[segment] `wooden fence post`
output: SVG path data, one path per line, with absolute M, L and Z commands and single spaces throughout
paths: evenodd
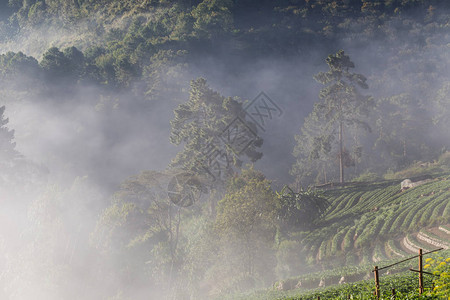
M 375 288 L 374 294 L 379 300 L 381 295 L 380 290 L 379 271 L 399 264 L 408 261 L 417 257 L 419 257 L 419 270 L 409 269 L 411 271 L 418 272 L 419 274 L 419 290 L 420 294 L 424 294 L 424 290 L 423 273 L 433 275 L 435 274 L 423 271 L 423 250 L 419 248 L 419 255 L 416 255 L 402 260 L 379 269 L 378 266 L 374 266 L 374 270 L 371 272 L 374 272 L 375 278 L 376 290 Z M 443 250 L 443 248 L 439 248 L 431 251 L 426 252 L 425 255 L 428 254 Z M 392 289 L 393 298 L 395 298 L 395 289 Z
M 423 294 L 424 290 L 423 277 L 423 260 L 422 249 L 419 249 L 419 294 Z
M 378 270 L 378 266 L 375 266 L 374 269 L 375 283 L 376 285 L 375 294 L 378 300 L 380 297 L 380 286 Z

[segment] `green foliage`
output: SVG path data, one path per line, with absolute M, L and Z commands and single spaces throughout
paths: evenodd
M 294 156 L 298 158 L 297 165 L 306 163 L 302 158 L 307 157 L 309 161 L 319 159 L 323 157 L 329 158 L 332 150 L 337 147 L 333 145 L 337 139 L 338 144 L 337 153 L 340 166 L 340 182 L 344 182 L 344 167 L 349 167 L 355 164 L 349 152 L 345 149 L 343 131 L 344 127 L 356 126 L 370 131 L 370 126 L 364 121 L 373 106 L 373 99 L 368 96 L 364 96 L 360 93 L 360 89 L 367 89 L 366 79 L 363 75 L 350 72 L 355 66 L 346 53 L 342 50 L 334 55 L 329 55 L 326 60 L 329 68 L 328 72 L 320 72 L 313 77 L 320 83 L 326 86 L 320 92 L 319 96 L 321 101 L 315 103 L 313 111 L 308 117 L 302 129 L 302 135 L 297 138 L 299 144 L 294 151 Z
M 115 193 L 111 205 L 105 209 L 98 221 L 90 241 L 103 255 L 103 259 L 117 259 L 121 261 L 117 266 L 117 274 L 114 279 L 119 280 L 128 274 L 128 270 L 132 269 L 134 274 L 142 280 L 146 279 L 150 287 L 158 286 L 164 290 L 167 289 L 167 279 L 174 277 L 181 271 L 182 262 L 181 237 L 179 228 L 181 221 L 181 210 L 175 207 L 167 197 L 164 184 L 167 180 L 168 174 L 147 171 L 131 178 L 123 183 L 120 190 Z M 125 292 L 134 293 L 131 285 Z
M 32 57 L 26 55 L 21 52 L 13 53 L 15 52 L 8 52 L 5 54 L 0 55 L 0 66 L 1 74 L 2 78 L 6 79 L 8 77 L 12 78 L 26 74 L 34 75 L 38 75 L 39 68 L 37 60 Z
M 431 144 L 427 136 L 426 132 L 432 125 L 432 119 L 427 113 L 425 109 L 421 107 L 418 101 L 410 95 L 406 94 L 401 94 L 384 99 L 380 99 L 377 104 L 377 109 L 375 110 L 376 118 L 376 130 L 378 133 L 378 137 L 374 145 L 375 149 L 384 160 L 394 162 L 397 169 L 401 169 L 406 167 L 414 161 L 432 158 L 432 151 L 427 145 Z
M 242 171 L 241 175 L 236 176 L 231 179 L 224 197 L 218 203 L 215 225 L 216 231 L 221 241 L 222 249 L 225 260 L 232 265 L 231 270 L 223 271 L 225 279 L 244 274 L 256 279 L 260 278 L 266 283 L 273 279 L 272 275 L 267 271 L 274 267 L 275 261 L 272 247 L 276 230 L 276 197 L 270 186 L 270 182 L 259 172 L 250 168 Z M 230 246 L 236 247 L 232 252 Z M 237 250 L 239 254 L 232 254 Z
M 202 38 L 216 38 L 220 37 L 220 34 L 225 33 L 231 30 L 233 21 L 231 12 L 230 10 L 233 4 L 232 0 L 219 1 L 221 0 L 205 0 L 192 10 L 192 15 L 194 18 L 194 22 L 193 27 L 195 31 L 195 35 Z
M 380 181 L 381 177 L 377 174 L 373 172 L 367 172 L 360 175 L 352 180 L 354 182 L 373 182 Z
M 442 257 L 438 257 L 437 259 L 429 258 L 426 259 L 425 262 L 426 263 L 424 267 L 425 271 L 431 272 L 438 277 L 434 281 L 434 287 L 431 294 L 443 297 L 447 297 L 450 293 L 450 257 L 445 259 Z
M 41 61 L 40 66 L 49 81 L 61 84 L 61 81 L 65 81 L 71 84 L 76 84 L 81 77 L 85 75 L 86 66 L 85 61 L 84 54 L 75 47 L 70 47 L 61 51 L 56 47 L 52 47 L 45 52 Z
M 311 190 L 307 191 L 300 191 L 299 193 L 295 193 L 289 186 L 284 186 L 281 192 L 277 194 L 279 205 L 278 213 L 281 221 L 287 228 L 294 228 L 311 227 L 322 215 L 329 206 L 329 202 L 324 198 L 322 194 Z
M 203 78 L 192 80 L 189 100 L 185 103 L 179 105 L 174 111 L 175 117 L 171 122 L 171 142 L 176 145 L 184 144 L 184 149 L 178 153 L 171 163 L 171 167 L 177 167 L 201 176 L 213 176 L 215 180 L 225 180 L 234 173 L 234 168 L 241 166 L 243 157 L 234 152 L 233 145 L 225 144 L 220 138 L 227 126 L 240 116 L 240 120 L 245 120 L 245 112 L 241 102 L 230 97 L 226 98 L 211 89 Z M 262 154 L 256 150 L 262 144 L 262 140 L 258 138 L 241 153 L 254 162 L 261 158 Z M 245 142 L 255 138 L 251 132 L 245 131 L 243 136 L 235 137 L 241 141 Z M 256 125 L 250 122 L 246 124 L 256 132 Z
M 222 47 L 237 57 L 244 57 L 250 65 L 263 59 L 279 57 L 308 59 L 308 55 L 319 46 L 326 49 L 344 39 L 351 39 L 359 47 L 373 41 L 383 41 L 362 60 L 379 57 L 372 66 L 371 83 L 379 97 L 374 110 L 370 99 L 359 92 L 367 87 L 365 76 L 351 72 L 355 65 L 343 51 L 327 57 L 328 70 L 314 76 L 324 87 L 312 114 L 306 118 L 295 149 L 297 161 L 292 171 L 304 185 L 335 180 L 340 176 L 335 167 L 338 159 L 345 168 L 354 167 L 355 182 L 365 183 L 323 193 L 301 192 L 297 196 L 276 198 L 263 174 L 250 169 L 237 176 L 243 160 L 257 161 L 263 155 L 258 150 L 263 140 L 256 141 L 239 157 L 217 138 L 236 116 L 245 119 L 242 103 L 236 99 L 223 97 L 209 87 L 203 79 L 193 80 L 189 101 L 178 106 L 172 123 L 171 142 L 184 147 L 173 161 L 173 166 L 198 173 L 205 172 L 197 162 L 205 158 L 204 150 L 210 143 L 220 145 L 227 155 L 224 177 L 230 179 L 227 192 L 219 205 L 217 219 L 196 216 L 197 209 L 180 212 L 165 197 L 165 173 L 145 172 L 125 182 L 99 220 L 92 241 L 98 251 L 118 267 L 114 273 L 102 264 L 98 270 L 112 288 L 126 282 L 126 291 L 108 291 L 118 297 L 132 297 L 130 291 L 146 286 L 150 289 L 166 285 L 165 279 L 172 278 L 186 291 L 175 291 L 176 298 L 199 298 L 224 291 L 244 289 L 271 282 L 276 264 L 278 276 L 289 276 L 317 265 L 324 267 L 345 262 L 349 264 L 384 256 L 382 245 L 398 245 L 398 238 L 424 227 L 449 222 L 448 181 L 444 179 L 403 192 L 399 192 L 399 182 L 370 183 L 389 168 L 393 171 L 385 178 L 394 179 L 448 171 L 448 139 L 434 138 L 429 132 L 448 127 L 449 91 L 446 55 L 448 46 L 441 37 L 448 33 L 448 4 L 446 0 L 426 1 L 270 1 L 88 0 L 62 1 L 10 0 L 12 17 L 1 16 L 0 40 L 7 50 L 14 46 L 16 33 L 33 43 L 33 28 L 46 33 L 39 51 L 27 46 L 26 52 L 42 58 L 40 62 L 20 52 L 0 54 L 0 73 L 2 89 L 14 89 L 31 99 L 43 95 L 60 100 L 58 92 L 94 85 L 99 88 L 98 99 L 103 104 L 122 95 L 128 105 L 135 99 L 167 100 L 178 104 L 192 62 L 204 61 L 204 57 L 223 58 Z M 64 218 L 59 214 L 62 206 L 59 195 L 50 193 L 31 206 L 31 216 L 36 226 L 36 248 L 42 252 L 47 247 L 58 253 L 65 240 L 51 238 L 64 236 Z M 16 156 L 13 131 L 6 128 L 7 118 L 0 121 L 3 134 L 2 166 L 4 172 Z M 321 273 L 308 282 L 316 286 L 321 278 L 334 283 L 344 273 L 328 275 Z M 352 290 L 365 296 L 360 285 L 346 287 L 329 295 L 340 297 Z M 314 223 L 317 228 L 297 236 L 292 229 Z M 363 139 L 360 128 L 368 128 L 369 121 L 377 136 Z M 70 198 L 74 203 L 95 197 L 81 192 Z M 339 127 L 345 127 L 343 145 L 338 150 Z M 437 163 L 422 165 L 418 160 L 427 161 L 437 158 L 438 153 L 444 153 Z M 281 218 L 287 225 L 274 242 Z M 43 262 L 40 270 L 54 267 L 52 259 Z M 15 285 L 27 284 L 19 276 Z M 345 273 L 363 275 L 367 270 Z M 402 290 L 404 297 L 415 297 Z M 6 6 L 2 3 L 1 15 Z
M 242 294 L 234 295 L 233 299 L 317 299 L 318 297 L 328 299 L 370 299 L 374 299 L 374 292 L 375 286 L 372 276 L 373 264 L 368 264 L 355 267 L 342 267 L 332 270 L 322 271 L 296 277 L 292 277 L 275 283 L 272 289 L 268 289 L 246 294 Z M 389 275 L 384 271 L 380 271 L 381 295 L 381 299 L 390 299 L 392 295 L 392 289 L 395 289 L 395 297 L 402 299 L 440 299 L 448 294 L 448 289 L 442 280 L 447 280 L 446 270 L 448 269 L 448 262 L 444 258 L 448 256 L 448 251 L 431 254 L 431 257 L 426 259 L 426 268 L 428 272 L 433 271 L 441 276 L 435 277 L 424 273 L 424 281 L 425 293 L 419 296 L 417 273 L 409 272 L 411 262 L 404 262 L 388 269 L 394 275 Z M 389 265 L 400 260 L 398 259 L 378 263 L 381 267 L 384 265 Z M 320 281 L 325 282 L 325 287 L 318 287 Z M 344 277 L 345 283 L 336 284 Z M 365 280 L 361 280 L 364 276 Z M 443 287 L 441 291 L 439 287 Z
M 447 219 L 445 210 L 448 206 L 448 192 L 449 182 L 444 175 L 434 180 L 401 193 L 399 183 L 395 182 L 374 183 L 364 186 L 324 192 L 324 195 L 331 204 L 322 217 L 316 224 L 316 228 L 302 239 L 305 249 L 305 256 L 309 252 L 312 258 L 309 262 L 313 264 L 318 262 L 325 264 L 336 262 L 336 258 L 341 252 L 348 253 L 353 252 L 357 262 L 375 256 L 379 258 L 386 257 L 379 245 L 383 244 L 404 234 L 417 232 L 421 227 L 429 227 L 447 223 Z M 399 254 L 403 250 L 395 249 Z
M 301 271 L 303 271 L 305 262 L 302 256 L 299 252 L 299 250 L 301 247 L 301 243 L 297 241 L 287 240 L 283 240 L 279 245 L 276 253 L 277 263 L 275 273 L 276 271 L 277 278 L 287 278 L 293 276 L 297 274 Z
M 67 71 L 67 67 L 68 61 L 67 59 L 61 51 L 56 47 L 51 47 L 53 48 L 48 49 L 46 53 L 44 53 L 43 58 L 40 63 L 41 67 L 45 70 L 49 72 L 53 72 L 55 73 L 55 77 L 63 75 Z
M 437 113 L 434 117 L 434 122 L 442 128 L 444 128 L 450 124 L 449 111 L 449 107 L 450 83 L 448 82 L 444 82 L 442 86 L 437 92 L 436 99 L 435 99 L 438 109 Z
M 275 195 L 271 189 L 270 183 L 261 173 L 251 168 L 242 171 L 242 174 L 232 178 L 228 186 L 226 194 L 223 199 L 219 201 L 216 221 L 216 225 L 219 231 L 228 234 L 237 234 L 247 238 L 260 227 L 263 231 L 268 230 L 269 234 L 274 228 L 276 216 L 275 214 L 276 208 Z
M 384 175 L 384 179 L 391 180 L 395 179 L 418 178 L 426 176 L 430 177 L 431 176 L 442 173 L 443 169 L 437 164 L 432 164 L 417 162 L 395 173 L 389 172 Z
M 355 298 L 361 298 L 361 299 L 373 297 L 374 286 L 373 279 L 351 284 L 345 284 L 341 286 L 336 286 L 322 289 L 314 292 L 304 293 L 299 297 L 289 297 L 288 299 L 310 299 L 317 299 L 317 297 L 329 299 L 347 299 L 348 296 Z M 382 294 L 381 298 L 389 299 L 391 295 L 391 286 L 396 288 L 396 297 L 403 299 L 429 299 L 429 297 L 419 297 L 416 288 L 417 284 L 415 276 L 411 274 L 403 275 L 393 275 L 383 278 L 389 281 L 389 287 L 382 289 Z M 430 284 L 429 279 L 426 284 Z M 381 281 L 383 281 L 382 277 Z
M 438 160 L 438 163 L 443 170 L 449 170 L 450 168 L 450 152 L 447 151 L 440 156 Z
M 143 78 L 146 83 L 146 89 L 145 96 L 152 100 L 157 99 L 165 95 L 169 95 L 177 99 L 182 90 L 182 86 L 180 83 L 181 79 L 186 75 L 187 69 L 187 64 L 184 62 L 187 54 L 187 51 L 159 50 L 150 59 L 150 64 L 144 68 L 143 74 Z
M 4 167 L 10 165 L 15 158 L 18 158 L 19 154 L 15 148 L 16 144 L 13 140 L 14 140 L 14 130 L 11 130 L 6 127 L 10 119 L 5 118 L 4 111 L 5 113 L 5 105 L 0 108 L 0 162 Z

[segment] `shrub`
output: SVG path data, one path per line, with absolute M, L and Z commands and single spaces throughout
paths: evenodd
M 446 259 L 440 257 L 436 259 L 428 258 L 424 261 L 426 263 L 424 267 L 427 271 L 431 271 L 436 277 L 434 283 L 434 287 L 432 293 L 438 296 L 448 297 L 450 293 L 450 256 Z
M 354 182 L 373 182 L 382 180 L 382 179 L 378 174 L 371 172 L 366 172 L 351 180 Z
M 276 255 L 277 260 L 276 271 L 278 278 L 284 278 L 296 275 L 302 271 L 302 265 L 304 265 L 304 261 L 300 255 L 301 244 L 298 241 L 286 240 L 281 242 L 278 248 Z
M 417 162 L 400 171 L 393 173 L 392 171 L 385 174 L 383 177 L 387 180 L 402 179 L 416 177 L 420 176 L 433 174 L 442 172 L 442 168 L 438 164 L 434 163 L 427 163 Z
M 438 160 L 438 164 L 443 168 L 447 170 L 449 170 L 450 168 L 450 151 L 443 153 L 439 158 Z

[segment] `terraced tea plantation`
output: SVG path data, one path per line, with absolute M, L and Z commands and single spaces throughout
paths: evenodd
M 306 256 L 306 264 L 313 268 L 319 268 L 323 270 L 282 280 L 274 284 L 272 290 L 257 294 L 256 299 L 274 299 L 285 298 L 300 299 L 317 299 L 317 295 L 341 299 L 346 299 L 352 292 L 369 297 L 373 291 L 373 265 L 385 266 L 417 254 L 420 247 L 425 252 L 441 248 L 445 249 L 433 255 L 444 260 L 444 264 L 450 265 L 450 221 L 450 175 L 442 175 L 428 180 L 419 186 L 401 191 L 400 181 L 389 181 L 367 184 L 360 184 L 348 187 L 325 191 L 324 195 L 330 202 L 330 206 L 316 228 L 302 237 L 300 255 Z M 397 288 L 398 296 L 407 295 L 408 289 L 414 294 L 415 288 L 410 287 L 412 277 L 416 288 L 417 274 L 408 271 L 409 267 L 418 265 L 415 260 L 394 266 L 380 275 L 389 277 L 381 280 L 387 282 L 389 287 Z M 432 287 L 431 279 L 427 277 L 429 289 Z
M 399 181 L 394 181 L 370 184 L 326 191 L 325 196 L 332 202 L 323 219 L 319 224 L 319 228 L 310 233 L 303 239 L 304 251 L 308 256 L 309 261 L 326 266 L 335 266 L 374 262 L 404 257 L 410 254 L 416 254 L 418 249 L 430 250 L 442 247 L 446 249 L 450 248 L 450 176 L 442 176 L 433 179 L 422 185 L 402 191 Z

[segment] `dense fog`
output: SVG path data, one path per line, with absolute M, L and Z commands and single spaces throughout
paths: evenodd
M 307 165 L 305 153 L 295 153 L 296 145 L 307 145 L 309 137 L 301 136 L 305 120 L 312 113 L 323 85 L 313 77 L 329 69 L 326 59 L 343 49 L 354 64 L 350 71 L 365 76 L 368 89 L 359 89 L 362 95 L 371 96 L 375 104 L 364 118 L 371 130 L 364 130 L 351 123 L 343 134 L 352 161 L 345 169 L 348 182 L 368 172 L 380 178 L 416 163 L 437 161 L 450 145 L 448 107 L 450 96 L 449 50 L 450 40 L 448 4 L 444 1 L 411 1 L 403 6 L 382 1 L 370 8 L 368 2 L 344 1 L 333 9 L 320 1 L 315 6 L 298 1 L 282 1 L 276 5 L 269 1 L 192 1 L 188 4 L 176 1 L 94 1 L 11 1 L 0 2 L 0 106 L 5 106 L 1 130 L 0 213 L 0 299 L 211 299 L 234 293 L 269 287 L 278 279 L 326 268 L 330 265 L 319 260 L 311 262 L 300 249 L 295 258 L 282 260 L 277 247 L 284 238 L 301 249 L 301 238 L 314 229 L 313 224 L 280 225 L 276 192 L 288 184 L 297 192 L 310 186 L 339 180 L 339 163 L 335 139 L 330 152 L 322 151 L 318 160 Z M 237 115 L 248 121 L 247 129 L 258 138 L 245 151 L 232 154 L 234 162 L 229 162 L 217 180 L 206 179 L 192 156 L 213 141 L 220 141 L 218 135 Z M 178 205 L 168 195 L 173 177 L 188 173 L 194 177 L 195 203 L 186 207 Z M 272 114 L 266 109 L 263 128 L 243 109 L 262 92 L 280 109 Z M 254 211 L 240 205 L 239 198 L 258 210 L 259 218 L 245 219 Z M 192 82 L 199 78 L 207 80 L 205 86 L 198 82 L 197 90 Z M 197 120 L 195 110 L 208 112 Z M 176 128 L 177 116 L 185 121 Z M 177 133 L 181 136 L 179 145 L 175 142 Z

